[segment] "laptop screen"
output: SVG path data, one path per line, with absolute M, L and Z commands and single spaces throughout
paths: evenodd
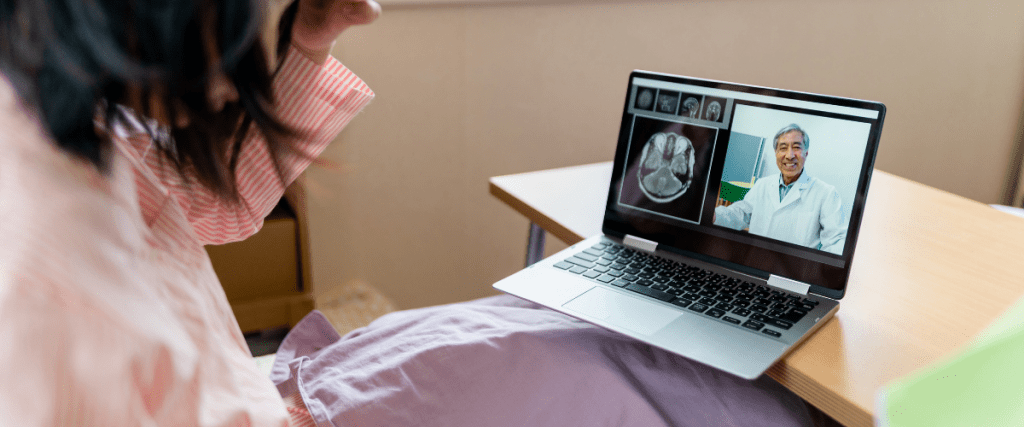
M 638 71 L 630 77 L 605 221 L 605 233 L 615 235 L 629 234 L 660 243 L 661 247 L 739 269 L 761 277 L 773 274 L 811 284 L 813 292 L 836 298 L 843 296 L 886 107 L 878 103 Z

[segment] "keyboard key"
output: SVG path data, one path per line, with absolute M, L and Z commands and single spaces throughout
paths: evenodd
M 718 301 L 712 298 L 708 297 L 704 297 L 699 301 L 702 303 L 709 306 L 713 306 L 717 304 L 719 302 Z
M 661 300 L 667 302 L 673 300 L 675 297 L 670 294 L 652 289 L 647 287 L 634 284 L 628 284 L 625 288 L 629 290 Z
M 588 269 L 577 265 L 572 267 L 567 271 L 569 271 L 578 274 L 588 271 Z
M 620 277 L 624 274 L 623 272 L 618 270 L 612 269 L 605 273 L 607 274 L 616 277 Z
M 752 305 L 749 309 L 754 312 L 760 313 L 764 313 L 768 310 L 767 307 L 760 305 Z
M 592 246 L 593 249 L 602 250 L 603 250 L 609 246 L 609 244 L 605 242 L 600 242 Z
M 761 329 L 764 325 L 764 324 L 752 320 L 748 320 L 748 321 L 742 324 L 742 326 L 752 330 L 757 331 Z
M 596 266 L 592 269 L 595 271 L 602 272 L 600 273 L 605 273 L 609 271 L 610 270 L 608 267 L 602 266 Z
M 584 253 L 589 254 L 595 257 L 599 257 L 603 255 L 604 253 L 603 251 L 590 248 L 583 251 Z
M 599 277 L 602 273 L 595 271 L 591 270 L 582 274 L 584 277 L 591 278 L 591 279 Z
M 769 335 L 777 338 L 781 337 L 781 333 L 767 328 L 766 328 L 761 331 L 761 332 L 767 335 Z
M 609 283 L 615 280 L 616 278 L 607 274 L 600 275 L 602 276 L 597 277 L 597 280 L 604 283 Z
M 716 308 L 711 308 L 705 311 L 706 315 L 717 318 L 723 316 L 726 312 L 720 309 Z
M 722 316 L 721 319 L 733 324 L 738 325 L 742 324 L 740 320 L 729 316 Z
M 685 308 L 692 304 L 692 301 L 688 299 L 682 298 L 677 298 L 672 301 L 672 304 Z
M 780 319 L 788 321 L 794 323 L 799 322 L 808 312 L 803 310 L 793 308 L 788 312 L 779 317 Z
M 627 286 L 631 284 L 631 282 L 619 279 L 612 281 L 611 284 L 619 287 L 623 287 Z
M 606 266 L 608 266 L 612 264 L 613 263 L 611 260 L 600 258 L 602 259 L 598 259 L 595 263 L 599 265 Z
M 688 307 L 690 310 L 698 312 L 702 312 L 706 311 L 709 307 L 705 305 L 698 302 L 695 302 Z
M 749 316 L 752 312 L 748 309 L 744 308 L 735 308 L 732 312 L 740 316 Z
M 622 281 L 623 280 L 627 280 L 625 281 L 633 282 L 637 280 L 639 278 L 638 277 L 628 273 L 621 276 Z
M 762 322 L 771 326 L 777 327 L 781 329 L 788 330 L 793 326 L 793 323 L 783 320 L 771 317 L 761 314 L 754 314 L 750 316 L 750 319 L 755 321 Z
M 648 279 L 644 278 L 639 278 L 635 283 L 642 286 L 648 287 L 654 284 L 654 282 Z
M 561 261 L 553 265 L 556 267 L 561 269 L 566 270 L 574 266 L 570 263 L 565 261 Z
M 596 265 L 592 262 L 574 256 L 567 259 L 566 261 L 577 265 L 582 266 L 588 269 Z
M 653 289 L 665 292 L 668 292 L 669 287 L 666 285 L 659 283 L 655 283 L 650 287 Z
M 580 252 L 582 253 L 577 253 L 575 256 L 582 259 L 592 262 L 597 260 L 599 256 L 596 256 L 589 254 L 585 252 Z
M 727 312 L 731 312 L 734 308 L 734 306 L 728 303 L 724 302 L 720 302 L 714 307 L 720 309 Z

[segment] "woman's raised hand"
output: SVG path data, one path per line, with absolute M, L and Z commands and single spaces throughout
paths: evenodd
M 292 31 L 292 43 L 301 51 L 316 62 L 321 63 L 326 59 L 334 42 L 343 31 L 351 26 L 369 24 L 379 17 L 381 13 L 381 6 L 375 0 L 299 0 L 298 9 Z

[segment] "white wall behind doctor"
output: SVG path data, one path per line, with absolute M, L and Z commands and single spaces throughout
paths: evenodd
M 804 172 L 836 187 L 843 204 L 844 219 L 849 221 L 859 175 L 864 158 L 870 127 L 868 123 L 837 119 L 744 105 L 737 105 L 732 126 L 732 131 L 765 138 L 760 177 L 767 177 L 779 174 L 774 151 L 774 137 L 779 130 L 791 124 L 796 124 L 806 132 L 810 139 L 809 149 L 804 166 Z

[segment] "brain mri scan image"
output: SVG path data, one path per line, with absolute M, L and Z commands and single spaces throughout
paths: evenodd
M 652 90 L 648 89 L 644 89 L 637 95 L 637 107 L 650 110 L 654 100 L 654 95 Z
M 674 114 L 676 110 L 676 106 L 678 101 L 678 96 L 668 95 L 659 95 L 658 111 L 661 112 Z
M 717 101 L 712 101 L 708 106 L 706 115 L 704 119 L 711 121 L 718 121 L 721 116 L 722 109 L 721 104 Z
M 691 118 L 697 118 L 699 107 L 699 101 L 693 97 L 688 97 L 683 103 L 683 110 L 680 111 L 680 115 L 687 116 Z
M 675 133 L 655 133 L 642 149 L 641 159 L 641 166 L 638 172 L 639 186 L 645 195 L 653 201 L 660 203 L 666 203 L 674 200 L 685 193 L 693 181 L 693 171 L 695 159 L 693 145 L 689 139 Z

